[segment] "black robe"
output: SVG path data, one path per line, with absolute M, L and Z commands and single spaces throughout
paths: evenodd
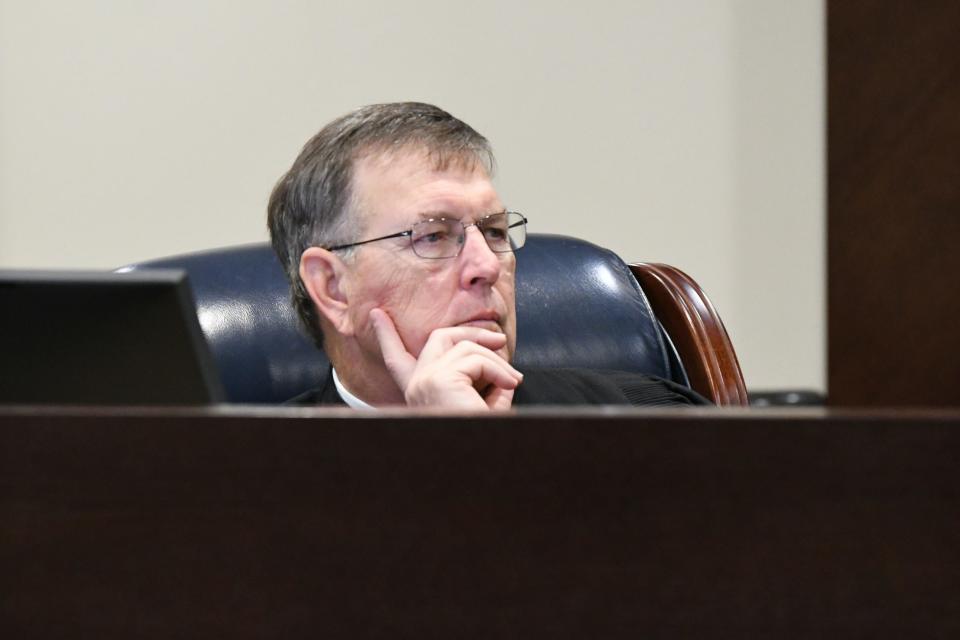
M 645 406 L 706 405 L 712 404 L 695 392 L 681 385 L 652 376 L 626 372 L 577 369 L 540 369 L 528 368 L 523 371 L 525 378 L 514 394 L 513 406 L 552 405 L 622 405 Z M 289 404 L 308 405 L 346 405 L 337 392 L 331 372 L 323 386 L 311 390 L 291 400 Z

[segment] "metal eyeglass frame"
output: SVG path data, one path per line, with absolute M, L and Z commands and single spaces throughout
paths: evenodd
M 416 252 L 412 237 L 414 229 L 412 228 L 400 232 L 362 241 L 323 248 L 329 251 L 337 251 L 383 240 L 401 237 L 409 237 L 411 242 L 411 248 L 418 257 L 425 259 L 449 259 L 459 256 L 465 243 L 467 228 L 476 226 L 482 232 L 486 222 L 495 216 L 508 216 L 512 214 L 520 216 L 520 221 L 509 225 L 507 229 L 509 237 L 509 230 L 522 225 L 526 227 L 528 220 L 523 214 L 515 211 L 506 211 L 498 213 L 489 214 L 472 223 L 464 224 L 458 220 L 440 217 L 423 220 L 414 224 L 443 221 L 448 222 L 457 221 L 463 228 L 463 234 L 459 243 L 457 253 L 453 255 L 436 257 L 423 256 Z M 488 247 L 495 253 L 511 253 L 524 246 L 512 247 L 506 251 L 494 249 L 487 243 Z M 524 233 L 524 245 L 526 240 L 526 233 Z

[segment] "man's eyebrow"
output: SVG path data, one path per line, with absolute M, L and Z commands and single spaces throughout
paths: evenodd
M 417 216 L 418 220 L 423 220 L 441 218 L 454 219 L 458 219 L 461 217 L 445 210 L 435 210 L 433 211 L 423 211 L 418 213 Z
M 442 218 L 456 220 L 460 220 L 465 216 L 445 210 L 436 210 L 432 211 L 422 211 L 417 214 L 418 221 L 423 220 Z M 505 207 L 501 209 L 483 213 L 476 217 L 476 219 L 480 219 L 490 215 L 506 213 L 508 211 Z

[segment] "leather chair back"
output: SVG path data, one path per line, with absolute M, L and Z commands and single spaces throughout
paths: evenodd
M 518 345 L 514 362 L 522 370 L 524 366 L 612 369 L 648 373 L 686 384 L 686 377 L 645 296 L 629 268 L 612 252 L 576 238 L 531 233 L 524 248 L 517 253 L 517 289 Z M 329 371 L 329 361 L 300 328 L 291 304 L 287 280 L 268 243 L 223 248 L 134 264 L 119 271 L 177 267 L 188 272 L 201 325 L 219 369 L 229 401 L 240 403 L 279 403 L 323 382 Z

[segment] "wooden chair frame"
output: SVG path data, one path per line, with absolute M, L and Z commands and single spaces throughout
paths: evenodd
M 741 369 L 728 333 L 710 300 L 695 281 L 682 271 L 669 265 L 653 263 L 632 263 L 629 267 L 646 294 L 655 314 L 672 340 L 684 365 L 692 388 L 720 406 L 748 406 L 749 401 Z

